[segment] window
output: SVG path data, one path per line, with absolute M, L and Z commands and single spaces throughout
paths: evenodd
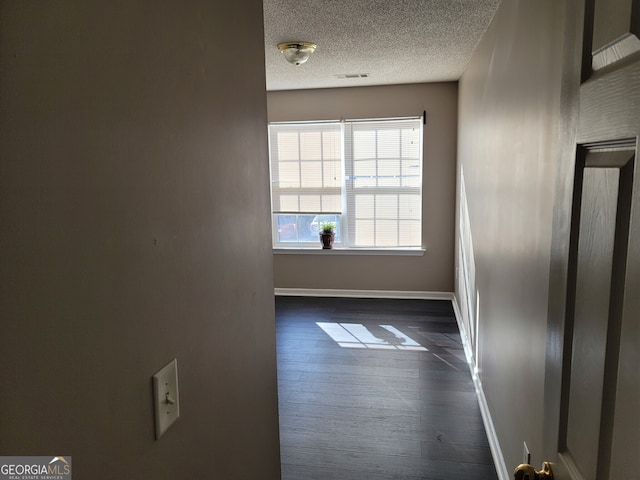
M 337 227 L 335 245 L 339 248 L 390 248 L 421 247 L 422 165 L 422 122 L 418 117 L 409 119 L 365 120 L 336 122 L 271 124 L 269 128 L 274 247 L 316 247 L 318 243 L 317 227 L 321 221 L 334 221 Z

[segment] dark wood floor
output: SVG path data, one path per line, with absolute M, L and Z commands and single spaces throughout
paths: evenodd
M 497 476 L 492 460 L 477 401 L 450 302 L 446 301 L 276 297 L 276 312 L 282 469 L 282 480 L 380 480 L 384 479 L 495 480 Z

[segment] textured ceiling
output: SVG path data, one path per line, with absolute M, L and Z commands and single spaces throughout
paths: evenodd
M 268 90 L 277 90 L 450 81 L 459 79 L 473 51 L 492 19 L 500 0 L 264 0 L 266 74 Z M 277 48 L 278 43 L 296 40 L 316 43 L 318 47 L 307 63 L 297 67 L 288 63 Z M 369 78 L 335 78 L 346 75 L 369 74 Z

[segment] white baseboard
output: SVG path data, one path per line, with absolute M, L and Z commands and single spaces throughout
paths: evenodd
M 470 369 L 476 392 L 482 417 L 490 448 L 499 480 L 510 480 L 511 476 L 508 471 L 505 462 L 499 443 L 482 385 L 476 366 L 476 362 L 473 356 L 473 349 L 469 342 L 469 338 L 463 323 L 461 314 L 456 296 L 452 295 L 452 303 L 456 319 L 459 329 L 467 361 Z
M 274 292 L 276 296 L 299 296 L 322 297 L 372 298 L 401 299 L 451 300 L 452 301 L 454 297 L 452 292 L 403 291 L 371 290 L 322 289 L 284 288 L 275 288 Z

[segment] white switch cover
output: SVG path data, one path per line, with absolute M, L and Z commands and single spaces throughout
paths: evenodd
M 177 359 L 174 359 L 153 375 L 154 405 L 155 413 L 155 431 L 156 439 L 159 439 L 164 433 L 180 416 L 177 368 Z

